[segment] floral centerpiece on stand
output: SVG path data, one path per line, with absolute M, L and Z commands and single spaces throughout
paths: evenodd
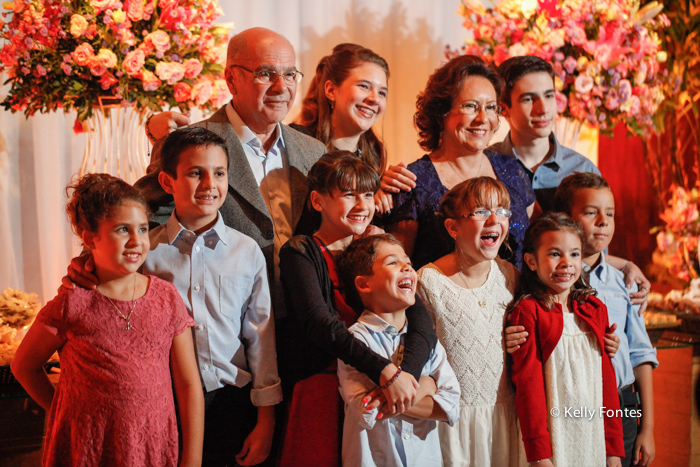
M 653 127 L 653 115 L 664 98 L 662 77 L 666 73 L 661 66 L 666 57 L 656 31 L 667 26 L 668 20 L 661 12 L 663 5 L 654 1 L 640 8 L 640 0 L 503 0 L 486 9 L 479 0 L 464 0 L 459 12 L 465 18 L 464 27 L 474 35 L 460 50 L 448 50 L 448 55 L 460 53 L 478 55 L 498 65 L 511 56 L 534 55 L 551 62 L 555 72 L 556 94 L 559 114 L 599 127 L 602 132 L 609 133 L 616 124 L 623 123 L 634 134 L 648 134 Z
M 137 109 L 158 111 L 165 106 L 177 107 L 182 110 L 197 106 L 206 111 L 219 108 L 229 96 L 223 76 L 229 28 L 212 25 L 222 12 L 216 0 L 16 0 L 3 4 L 5 10 L 0 21 L 0 36 L 5 42 L 0 51 L 0 70 L 8 74 L 11 87 L 1 106 L 13 111 L 23 110 L 27 116 L 40 112 L 75 109 L 80 122 L 89 117 L 105 95 L 125 104 L 134 104 Z

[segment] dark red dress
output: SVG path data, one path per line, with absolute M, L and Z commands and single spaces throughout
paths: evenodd
M 284 448 L 280 465 L 284 467 L 294 467 L 304 465 L 341 466 L 340 449 L 342 437 L 342 429 L 343 403 L 338 390 L 337 359 L 324 372 L 316 374 L 296 383 L 289 409 L 289 418 L 284 443 Z M 318 239 L 314 238 L 323 254 L 333 286 L 333 305 L 339 314 L 339 318 L 348 328 L 357 321 L 358 315 L 347 303 L 341 290 L 336 265 L 330 252 Z

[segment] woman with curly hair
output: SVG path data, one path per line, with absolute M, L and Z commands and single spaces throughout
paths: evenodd
M 387 229 L 401 240 L 417 269 L 453 251 L 454 244 L 435 214 L 444 194 L 462 181 L 481 176 L 495 178 L 505 186 L 511 198 L 512 216 L 510 220 L 509 238 L 500 255 L 519 267 L 522 260 L 521 243 L 534 207 L 535 196 L 527 176 L 515 159 L 486 149 L 499 124 L 500 108 L 498 104 L 503 85 L 499 75 L 476 56 L 461 56 L 455 58 L 435 71 L 428 81 L 426 89 L 418 97 L 414 121 L 419 133 L 419 145 L 429 153 L 407 167 L 417 177 L 415 189 L 394 195 L 394 210 L 388 221 Z

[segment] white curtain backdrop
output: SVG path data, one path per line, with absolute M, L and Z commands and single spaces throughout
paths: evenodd
M 338 43 L 353 42 L 369 47 L 386 59 L 390 67 L 388 110 L 376 129 L 386 140 L 391 164 L 400 161 L 410 162 L 421 156 L 412 122 L 416 98 L 432 71 L 443 63 L 445 45 L 460 46 L 467 36 L 457 12 L 459 0 L 333 0 L 219 0 L 225 13 L 219 21 L 236 23 L 234 33 L 255 26 L 267 27 L 282 34 L 290 40 L 297 53 L 297 66 L 305 75 L 296 103 L 287 120 L 291 121 L 298 115 L 301 101 L 319 60 Z M 72 234 L 64 212 L 66 186 L 79 170 L 85 143 L 83 135 L 73 135 L 74 113 L 37 115 L 27 120 L 23 115 L 0 110 L 0 241 L 5 247 L 0 264 L 0 290 L 11 287 L 38 293 L 43 302 L 53 298 L 69 260 L 81 250 L 77 238 Z M 7 88 L 0 87 L 0 98 L 6 94 Z M 202 119 L 201 114 L 195 113 L 194 120 Z

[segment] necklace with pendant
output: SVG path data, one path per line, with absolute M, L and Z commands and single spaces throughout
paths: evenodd
M 484 157 L 484 153 L 482 152 L 480 160 L 479 168 L 474 176 L 469 178 L 464 178 L 462 174 L 460 174 L 454 166 L 452 161 L 448 160 L 447 161 L 448 164 L 451 169 L 458 178 L 460 180 L 467 180 L 469 179 L 478 177 L 480 173 L 483 166 Z
M 484 299 L 480 299 L 477 295 L 469 285 L 465 275 L 462 271 L 461 267 L 460 267 L 458 272 L 468 291 L 476 298 L 478 306 L 482 308 L 485 308 L 488 302 Z
M 135 273 L 134 278 L 133 290 L 131 303 L 132 303 L 131 309 L 126 317 L 111 299 L 111 298 L 104 294 L 103 294 L 107 299 L 116 311 L 120 317 L 126 321 L 126 330 L 131 330 L 133 326 L 131 325 L 130 320 L 135 308 L 136 303 L 135 299 L 136 285 L 136 275 Z

